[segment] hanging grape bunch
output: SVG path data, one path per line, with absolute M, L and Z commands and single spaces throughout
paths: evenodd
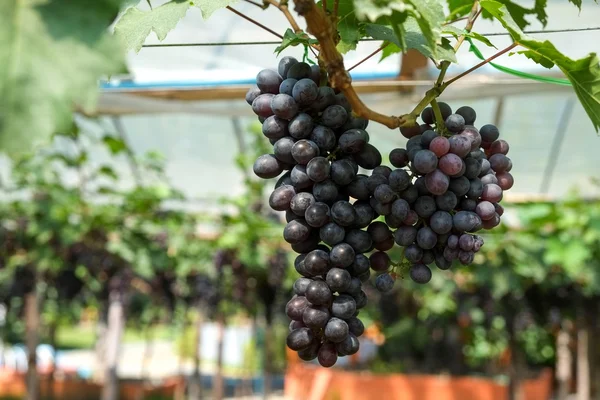
M 455 259 L 466 265 L 473 262 L 474 255 L 483 244 L 483 238 L 474 234 L 483 228 L 490 229 L 499 224 L 503 209 L 499 204 L 503 192 L 513 185 L 507 142 L 498 139 L 498 128 L 487 124 L 478 131 L 474 126 L 475 112 L 471 107 L 461 107 L 453 114 L 449 105 L 439 102 L 439 110 L 444 123 L 435 124 L 433 107 L 426 108 L 422 113 L 423 125 L 400 130 L 409 139 L 405 149 L 393 149 L 389 157 L 394 169 L 382 165 L 381 152 L 369 143 L 368 121 L 352 115 L 350 105 L 344 96 L 327 86 L 318 86 L 322 80 L 319 68 L 289 57 L 283 57 L 277 70 L 262 70 L 257 76 L 257 85 L 248 91 L 246 100 L 262 123 L 262 132 L 273 145 L 273 153 L 260 156 L 253 165 L 254 173 L 263 179 L 279 178 L 268 201 L 272 209 L 285 212 L 287 224 L 283 233 L 284 238 L 298 254 L 294 266 L 300 275 L 293 287 L 295 294 L 285 308 L 292 321 L 286 345 L 306 361 L 317 359 L 323 367 L 332 367 L 340 356 L 352 355 L 359 350 L 359 338 L 365 329 L 357 315 L 368 302 L 361 285 L 370 279 L 371 271 L 378 273 L 374 286 L 381 292 L 391 291 L 397 276 L 407 273 L 416 283 L 428 283 L 432 274 L 429 264 L 446 271 Z M 386 252 L 396 244 L 403 247 L 403 258 L 394 263 Z

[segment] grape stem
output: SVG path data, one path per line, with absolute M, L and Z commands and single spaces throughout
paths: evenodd
M 496 58 L 506 53 L 516 47 L 519 44 L 516 42 L 502 50 L 498 52 L 471 68 L 463 72 L 444 83 L 442 87 L 444 88 L 459 79 L 481 67 L 486 64 L 490 62 Z
M 443 118 L 439 105 L 436 99 L 434 99 L 431 103 L 435 118 L 437 130 L 441 135 L 445 136 L 446 130 L 445 124 Z
M 377 54 L 387 47 L 390 43 L 391 42 L 387 42 L 387 43 L 382 44 L 379 48 L 361 60 L 351 67 L 346 70 L 349 72 L 363 63 Z
M 283 36 L 255 20 L 238 11 L 230 6 L 227 6 L 226 8 L 237 15 L 256 25 L 283 40 Z

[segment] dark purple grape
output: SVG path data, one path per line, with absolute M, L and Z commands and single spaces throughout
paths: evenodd
M 479 131 L 482 139 L 482 141 L 486 142 L 491 143 L 497 140 L 499 136 L 499 131 L 498 129 L 495 125 L 489 124 L 482 126 Z
M 374 197 L 370 199 L 369 203 L 373 209 L 376 214 L 381 215 L 388 215 L 391 213 L 392 203 L 385 203 L 385 204 L 380 202 L 375 198 Z
M 276 94 L 271 100 L 271 108 L 274 114 L 279 117 L 286 120 L 290 120 L 297 115 L 299 110 L 298 105 L 292 97 L 288 95 L 284 94 Z
M 298 63 L 298 60 L 293 57 L 289 56 L 286 56 L 280 59 L 278 66 L 278 71 L 279 75 L 283 78 L 287 78 L 288 72 L 292 66 Z
M 334 292 L 342 292 L 346 291 L 349 287 L 351 283 L 352 278 L 349 272 L 346 270 L 338 268 L 333 268 L 326 274 L 326 282 L 330 288 Z
M 421 118 L 423 122 L 430 125 L 435 123 L 435 121 L 434 112 L 432 107 L 427 107 L 422 111 L 421 116 Z
M 312 304 L 317 305 L 325 305 L 329 304 L 332 300 L 333 296 L 331 290 L 325 281 L 315 280 L 309 284 L 306 289 L 305 294 L 306 299 Z
M 331 208 L 331 217 L 335 223 L 341 226 L 345 227 L 353 225 L 356 219 L 356 212 L 352 204 L 346 201 L 337 201 Z
M 321 182 L 315 183 L 313 189 L 313 194 L 316 200 L 322 202 L 328 203 L 332 203 L 335 201 L 339 194 L 337 186 L 334 182 L 329 179 Z
M 459 108 L 458 108 L 455 113 L 461 115 L 464 119 L 466 125 L 473 125 L 476 119 L 476 113 L 474 109 L 468 106 L 463 106 Z
M 338 343 L 346 339 L 349 333 L 349 328 L 346 322 L 339 318 L 334 317 L 329 320 L 324 330 L 324 334 L 326 339 L 332 341 L 330 342 Z
M 339 141 L 339 145 L 341 150 L 346 153 L 353 154 L 357 153 L 363 150 L 369 139 L 367 132 L 361 129 L 352 129 L 345 132 L 340 136 Z
M 394 239 L 391 235 L 390 237 L 386 239 L 383 241 L 374 243 L 375 249 L 382 251 L 387 251 L 393 248 L 394 246 Z
M 337 361 L 338 357 L 338 353 L 337 349 L 333 343 L 324 343 L 320 348 L 318 354 L 318 361 L 321 366 L 327 368 L 332 367 Z
M 417 233 L 417 228 L 410 226 L 400 226 L 394 233 L 394 239 L 397 244 L 401 246 L 408 246 L 414 243 L 416 239 Z
M 318 95 L 316 100 L 310 105 L 310 109 L 317 111 L 322 111 L 331 105 L 336 104 L 335 91 L 330 87 L 326 86 L 322 86 L 318 88 Z
M 498 184 L 499 187 L 503 190 L 509 190 L 514 184 L 514 179 L 512 175 L 510 173 L 506 172 L 501 172 L 503 173 L 498 173 L 496 176 Z
M 354 262 L 356 253 L 350 245 L 346 243 L 339 243 L 332 248 L 330 252 L 330 262 L 332 267 L 345 268 L 349 267 Z
M 305 310 L 310 304 L 308 300 L 303 296 L 299 296 L 292 299 L 287 303 L 286 308 L 286 314 L 290 319 L 298 321 L 302 321 L 302 316 Z
M 379 151 L 371 144 L 367 143 L 364 148 L 353 156 L 355 160 L 359 166 L 365 169 L 371 170 L 380 165 L 382 161 L 382 157 Z
M 379 251 L 373 253 L 369 258 L 371 268 L 375 271 L 381 272 L 386 271 L 389 269 L 391 261 L 387 253 Z
M 503 198 L 503 194 L 502 190 L 499 185 L 493 184 L 488 184 L 483 186 L 483 190 L 481 195 L 481 199 L 494 203 L 498 202 Z
M 458 246 L 459 241 L 459 237 L 456 235 L 450 235 L 448 238 L 447 242 L 447 246 L 452 249 L 456 249 Z
M 482 223 L 484 229 L 491 229 L 499 225 L 501 220 L 498 214 L 495 214 L 490 220 L 484 221 L 483 220 L 483 225 Z
M 362 201 L 358 201 L 353 204 L 356 214 L 355 226 L 359 228 L 363 228 L 368 226 L 375 217 L 374 211 L 369 203 Z
M 397 194 L 394 191 L 389 185 L 385 184 L 380 184 L 382 185 L 377 186 L 374 192 L 374 198 L 379 202 L 383 204 L 387 204 L 391 202 L 397 198 Z
M 439 234 L 445 234 L 451 231 L 453 225 L 453 221 L 452 216 L 449 212 L 443 211 L 437 211 L 430 217 L 430 226 L 433 231 Z
M 481 136 L 479 132 L 475 127 L 471 126 L 466 126 L 462 131 L 459 136 L 463 136 L 469 139 L 471 144 L 471 151 L 475 151 L 479 149 L 481 145 L 482 141 Z
M 271 108 L 271 101 L 275 95 L 266 93 L 268 94 L 262 94 L 255 98 L 252 104 L 252 109 L 254 113 L 260 117 L 268 118 L 274 114 Z
M 313 130 L 313 121 L 311 116 L 305 113 L 300 113 L 290 120 L 288 126 L 289 135 L 296 139 L 305 139 L 310 137 Z
M 420 262 L 423 256 L 423 250 L 418 246 L 414 244 L 411 244 L 405 248 L 404 256 L 408 261 L 412 263 L 416 263 Z
M 406 149 L 397 148 L 395 149 L 394 149 L 390 152 L 389 157 L 390 162 L 393 166 L 397 168 L 401 168 L 405 167 L 408 163 L 408 154 L 406 150 Z
M 386 224 L 380 221 L 375 221 L 369 225 L 367 231 L 371 237 L 374 242 L 381 242 L 393 236 L 391 232 Z
M 291 199 L 297 194 L 293 186 L 286 185 L 282 185 L 274 190 L 271 194 L 269 200 L 269 204 L 272 209 L 276 211 L 284 211 L 288 209 L 290 205 Z
M 291 164 L 295 164 L 296 162 L 292 155 L 292 149 L 296 141 L 292 138 L 287 136 L 278 140 L 274 145 L 273 149 L 275 157 L 284 163 Z
M 307 362 L 316 359 L 321 348 L 321 343 L 320 339 L 315 338 L 308 348 L 298 351 L 298 357 L 302 360 Z
M 443 102 L 438 102 L 438 105 L 440 109 L 442 116 L 443 119 L 445 120 L 452 114 L 452 110 L 450 106 L 447 103 Z
M 339 354 L 346 356 L 352 355 L 357 353 L 360 347 L 360 343 L 356 336 L 350 333 L 345 340 L 341 342 L 336 344 L 336 348 Z
M 456 194 L 451 191 L 449 191 L 441 195 L 435 197 L 436 205 L 439 210 L 447 211 L 451 211 L 457 206 L 458 202 Z
M 326 108 L 323 112 L 321 116 L 321 123 L 326 126 L 333 129 L 339 128 L 345 124 L 348 118 L 348 114 L 346 110 L 342 106 L 338 105 L 333 105 Z
M 423 256 L 421 262 L 422 263 L 426 265 L 428 265 L 434 262 L 435 260 L 434 250 L 426 250 L 423 252 Z M 439 240 L 438 243 L 439 245 Z
M 316 182 L 321 182 L 325 180 L 329 177 L 331 168 L 329 161 L 326 158 L 318 156 L 320 157 L 315 157 L 309 161 L 305 168 L 306 174 L 311 181 Z
M 342 294 L 334 298 L 331 306 L 332 316 L 343 319 L 348 319 L 352 317 L 356 311 L 356 302 L 352 296 Z
M 383 293 L 388 292 L 392 290 L 395 282 L 391 275 L 387 273 L 386 273 L 379 275 L 376 279 L 375 286 L 378 291 Z
M 319 92 L 317 84 L 313 80 L 306 78 L 302 78 L 304 79 L 299 79 L 293 88 L 292 93 L 293 98 L 298 105 L 303 107 L 309 105 L 317 99 Z
M 471 140 L 464 136 L 458 135 L 454 135 L 449 138 L 450 152 L 457 155 L 462 158 L 469 154 L 471 150 Z
M 370 265 L 369 259 L 363 254 L 356 254 L 352 264 L 348 269 L 352 275 L 357 276 L 369 271 Z
M 330 266 L 329 259 L 329 255 L 326 251 L 317 249 L 309 252 L 305 257 L 303 261 L 305 271 L 312 276 L 322 275 L 328 271 Z
M 460 132 L 464 129 L 465 125 L 465 120 L 462 115 L 458 114 L 451 114 L 445 121 L 446 128 L 451 132 L 456 133 Z
M 328 205 L 324 203 L 320 202 L 316 202 L 309 206 L 306 210 L 304 217 L 308 225 L 315 228 L 319 228 L 326 224 L 330 219 L 330 209 Z
M 310 160 L 319 155 L 319 148 L 314 142 L 304 139 L 295 142 L 291 150 L 291 154 L 296 162 L 303 165 L 307 164 Z
M 408 214 L 406 219 L 403 221 L 404 225 L 411 226 L 415 225 L 418 221 L 419 217 L 417 213 L 414 210 L 410 210 Z
M 464 163 L 462 159 L 457 155 L 452 153 L 448 153 L 440 158 L 438 165 L 439 169 L 445 174 L 450 176 L 454 176 L 458 175 L 461 171 Z
M 420 126 L 416 124 L 415 125 L 407 126 L 401 126 L 400 129 L 401 134 L 405 137 L 410 139 L 411 138 L 415 136 L 420 134 L 422 130 Z
M 380 185 L 385 184 L 387 185 L 389 181 L 388 178 L 383 175 L 379 174 L 371 174 L 367 179 L 366 184 L 367 188 L 371 194 L 374 194 L 376 188 Z
M 291 332 L 297 329 L 301 328 L 306 327 L 302 321 L 299 321 L 291 320 L 289 326 L 289 332 Z
M 291 96 L 292 96 L 293 92 L 293 88 L 297 81 L 298 80 L 290 78 L 288 79 L 284 79 L 280 85 L 279 89 L 279 93 L 281 94 L 285 94 Z
M 261 93 L 260 89 L 255 85 L 248 90 L 245 97 L 246 102 L 251 106 L 253 102 Z
M 262 132 L 264 136 L 270 139 L 280 139 L 288 135 L 288 122 L 276 116 L 270 116 L 263 122 L 262 127 Z
M 295 294 L 299 296 L 304 296 L 307 287 L 312 281 L 313 280 L 303 277 L 301 277 L 296 280 L 293 285 L 293 289 Z
M 350 104 L 346 97 L 345 97 L 343 93 L 339 93 L 337 94 L 336 95 L 336 100 L 335 104 L 340 105 L 348 112 L 346 113 L 351 113 L 352 109 Z
M 361 320 L 355 317 L 351 317 L 353 318 L 350 318 L 346 321 L 348 325 L 349 328 L 349 332 L 357 337 L 359 337 L 363 335 L 365 329 L 363 324 Z
M 491 144 L 490 149 L 490 154 L 502 154 L 506 155 L 509 151 L 509 146 L 507 142 L 503 140 L 497 140 Z
M 485 185 L 493 183 L 494 184 L 498 184 L 498 180 L 495 174 L 491 173 L 485 175 L 480 178 L 481 182 Z
M 311 66 L 311 72 L 310 79 L 314 81 L 317 85 L 319 85 L 321 80 L 321 69 L 319 65 L 318 64 L 314 64 L 312 65 Z
M 353 296 L 356 302 L 356 306 L 357 310 L 364 308 L 367 304 L 368 303 L 368 299 L 366 293 L 362 289 L 361 292 Z M 370 275 L 370 272 L 366 272 L 369 273 Z
M 358 200 L 368 200 L 370 195 L 369 191 L 367 187 L 367 177 L 363 175 L 358 175 L 346 186 L 345 191 L 349 196 Z
M 450 181 L 449 177 L 440 170 L 436 169 L 425 176 L 425 185 L 427 189 L 431 194 L 436 195 L 440 195 L 445 194 L 449 186 Z
M 459 246 L 460 250 L 465 251 L 471 251 L 473 248 L 475 241 L 474 237 L 468 234 L 464 234 L 459 237 Z
M 283 172 L 283 166 L 281 162 L 272 154 L 266 154 L 258 157 L 253 166 L 253 170 L 256 175 L 261 178 L 266 179 L 274 178 Z
M 459 207 L 461 210 L 466 211 L 476 211 L 477 203 L 478 202 L 474 199 L 468 198 L 462 198 L 460 202 Z
M 415 202 L 414 206 L 414 210 L 420 217 L 425 218 L 429 218 L 435 212 L 437 208 L 434 198 L 430 196 L 420 196 Z
M 432 151 L 428 150 L 419 150 L 415 155 L 413 162 L 413 166 L 418 172 L 422 174 L 426 174 L 435 170 L 438 164 L 438 159 L 436 155 Z
M 435 256 L 435 263 L 437 267 L 441 270 L 447 270 L 451 267 L 452 263 L 453 262 L 448 260 L 442 255 L 444 254 L 436 253 Z
M 432 273 L 428 266 L 421 264 L 413 264 L 410 269 L 409 274 L 411 278 L 415 283 L 424 284 L 428 283 L 431 279 Z
M 294 187 L 298 190 L 304 189 L 308 188 L 312 186 L 314 182 L 309 177 L 306 170 L 306 166 L 302 165 L 295 165 L 293 169 L 291 170 L 290 175 L 290 179 Z
M 370 235 L 365 231 L 357 229 L 353 229 L 346 232 L 346 235 L 344 241 L 350 245 L 355 251 L 355 253 L 362 253 L 366 252 L 370 250 L 373 243 Z
M 435 131 L 431 130 L 427 130 L 421 134 L 421 144 L 424 149 L 428 149 L 432 140 L 437 137 L 439 136 Z
M 470 180 L 470 186 L 469 191 L 465 194 L 470 198 L 475 199 L 480 197 L 482 194 L 484 185 L 483 184 L 479 178 L 475 178 Z
M 301 220 L 293 220 L 288 223 L 284 229 L 283 235 L 285 241 L 291 244 L 299 243 L 307 239 L 310 235 L 311 229 L 305 221 Z
M 306 63 L 302 62 L 297 62 L 290 66 L 287 73 L 286 78 L 291 78 L 299 80 L 304 79 L 309 79 L 312 71 L 310 65 Z M 315 83 L 311 81 L 313 84 Z
M 492 169 L 497 173 L 505 172 L 508 167 L 510 159 L 506 156 L 505 155 L 500 153 L 497 153 L 490 156 L 489 161 Z
M 452 261 L 458 258 L 459 249 L 458 248 L 454 248 L 446 247 L 443 251 L 443 256 L 446 260 L 451 261 Z
M 429 145 L 429 150 L 433 152 L 437 157 L 441 157 L 447 154 L 450 150 L 450 144 L 447 138 L 446 138 L 442 136 L 437 136 L 439 137 L 434 138 Z
M 327 307 L 321 306 L 314 306 L 306 308 L 303 314 L 303 322 L 308 328 L 315 329 L 321 329 L 325 327 L 327 323 L 330 318 L 330 314 Z
M 291 349 L 297 351 L 303 350 L 309 347 L 314 338 L 313 332 L 308 328 L 300 328 L 293 331 L 288 334 L 286 341 L 287 346 Z
M 354 179 L 356 175 L 354 171 L 353 167 L 349 160 L 345 159 L 334 161 L 331 165 L 331 178 L 337 185 L 344 186 L 348 185 Z
M 415 185 L 410 185 L 409 187 L 400 193 L 400 198 L 404 199 L 406 201 L 410 204 L 412 204 L 416 201 L 419 196 L 417 188 L 413 186 Z
M 481 165 L 479 161 L 474 158 L 470 157 L 469 157 L 464 160 L 465 166 L 465 171 L 464 176 L 469 179 L 473 179 L 479 176 L 479 175 L 481 171 Z
M 323 151 L 329 151 L 334 149 L 336 144 L 336 137 L 334 132 L 330 129 L 326 127 L 321 125 L 317 125 L 313 130 L 310 135 L 310 139 Z
M 306 211 L 311 205 L 315 203 L 314 197 L 311 193 L 307 192 L 302 192 L 296 194 L 292 199 L 290 203 L 290 208 L 293 213 L 300 217 L 304 217 Z
M 461 264 L 466 265 L 472 264 L 474 260 L 474 253 L 470 251 L 461 251 L 463 250 L 459 251 L 458 258 L 461 263 Z
M 453 216 L 453 220 L 454 228 L 462 232 L 469 232 L 481 224 L 481 220 L 477 214 L 473 212 L 469 211 L 459 211 Z
M 333 222 L 330 222 L 321 227 L 320 232 L 320 239 L 328 245 L 333 246 L 343 241 L 345 236 L 345 229 L 338 225 Z
M 466 177 L 462 176 L 457 178 L 452 178 L 450 181 L 449 190 L 453 192 L 458 197 L 460 197 L 466 195 L 470 188 L 470 182 Z
M 340 132 L 344 132 L 344 133 L 352 129 L 360 129 L 364 130 L 368 127 L 369 120 L 359 117 L 355 117 L 351 115 L 349 115 L 347 122 L 340 128 Z
M 266 93 L 277 94 L 279 91 L 279 87 L 282 81 L 282 78 L 275 70 L 266 69 L 261 71 L 257 74 L 256 81 L 256 86 L 260 89 L 262 93 Z
M 437 243 L 437 235 L 431 228 L 427 227 L 423 227 L 418 230 L 416 241 L 419 247 L 425 250 L 433 249 Z

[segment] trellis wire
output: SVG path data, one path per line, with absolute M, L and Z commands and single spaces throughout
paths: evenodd
M 164 43 L 143 45 L 143 48 L 153 48 L 176 47 L 197 47 L 220 46 L 240 46 L 263 45 L 276 45 L 281 44 L 281 41 L 247 41 L 245 42 L 209 42 L 187 43 Z M 596 31 L 600 30 L 600 27 L 587 27 L 585 28 L 559 29 L 557 30 L 539 30 L 525 31 L 524 34 L 565 33 L 592 31 Z M 509 32 L 493 32 L 481 34 L 481 35 L 486 37 L 499 36 L 509 36 Z M 360 42 L 365 42 L 382 41 L 379 39 L 365 38 L 360 40 Z M 449 38 L 453 36 L 446 36 Z

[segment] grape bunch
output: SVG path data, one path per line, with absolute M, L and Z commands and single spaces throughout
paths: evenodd
M 327 81 L 317 66 L 311 66 L 292 57 L 283 57 L 276 70 L 264 70 L 258 73 L 255 87 L 247 91 L 246 100 L 262 123 L 262 131 L 273 146 L 273 153 L 259 156 L 253 165 L 254 174 L 263 179 L 279 178 L 269 199 L 270 208 L 285 213 L 284 238 L 298 254 L 294 264 L 300 276 L 293 285 L 294 297 L 286 304 L 286 313 L 292 319 L 286 345 L 306 361 L 317 359 L 323 367 L 332 367 L 339 357 L 354 354 L 359 350 L 359 338 L 365 327 L 357 316 L 368 301 L 362 285 L 376 272 L 375 287 L 382 292 L 391 291 L 397 277 L 407 271 L 414 282 L 427 283 L 431 277 L 430 265 L 435 263 L 440 269 L 448 269 L 455 258 L 465 264 L 473 262 L 473 255 L 483 244 L 481 237 L 471 234 L 477 230 L 496 226 L 503 211 L 499 203 L 503 191 L 513 185 L 509 172 L 512 165 L 506 155 L 509 146 L 498 138 L 498 130 L 490 124 L 482 127 L 481 132 L 474 128 L 475 110 L 463 106 L 454 115 L 445 103 L 441 103 L 445 124 L 440 123 L 433 129 L 434 117 L 433 108 L 424 109 L 422 117 L 424 125 L 401 129 L 402 134 L 410 138 L 405 149 L 393 149 L 389 158 L 394 169 L 383 165 L 381 153 L 369 142 L 368 121 L 353 115 L 349 102 L 344 95 L 321 83 Z M 402 259 L 394 263 L 387 253 L 396 244 L 404 247 Z

